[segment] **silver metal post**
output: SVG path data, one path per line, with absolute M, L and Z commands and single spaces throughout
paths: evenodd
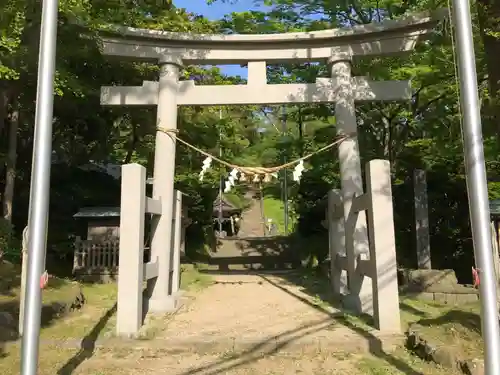
M 460 96 L 463 121 L 463 134 L 465 162 L 471 226 L 476 264 L 480 272 L 480 291 L 482 326 L 482 332 L 484 343 L 484 362 L 486 375 L 500 375 L 500 334 L 498 318 L 495 274 L 493 265 L 491 236 L 489 223 L 490 219 L 482 134 L 473 41 L 469 0 L 453 0 L 453 19 L 457 54 L 458 72 L 460 83 Z
M 267 225 L 265 217 L 264 204 L 264 199 L 262 186 L 262 182 L 259 182 L 259 189 L 260 199 L 259 201 L 260 205 L 261 219 L 262 223 L 263 235 L 264 237 L 268 235 Z
M 223 217 L 222 212 L 222 206 L 223 184 L 223 176 L 221 175 L 219 179 L 219 232 L 219 236 L 221 236 L 222 232 L 222 221 Z M 222 109 L 220 109 L 219 114 L 219 121 L 220 119 L 219 126 L 219 158 L 222 158 L 222 129 L 220 128 L 221 124 L 222 116 Z
M 28 252 L 30 259 L 28 264 L 27 287 L 25 298 L 25 309 L 21 361 L 21 375 L 36 375 L 38 371 L 39 339 L 41 314 L 41 297 L 40 278 L 44 269 L 48 220 L 50 177 L 52 142 L 53 98 L 57 30 L 58 0 L 44 0 L 42 11 L 38 75 L 37 95 L 33 152 L 32 183 L 30 196 L 32 200 L 32 204 L 28 227 Z
M 288 199 L 287 175 L 287 171 L 286 167 L 283 171 L 283 190 L 284 212 L 284 217 L 285 235 L 289 234 L 288 233 L 289 220 Z M 282 108 L 282 127 L 283 137 L 285 137 L 287 132 L 287 118 L 286 109 L 284 105 Z M 287 162 L 286 153 L 283 158 L 283 163 L 285 164 Z

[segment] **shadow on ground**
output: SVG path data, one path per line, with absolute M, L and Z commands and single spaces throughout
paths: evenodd
M 219 239 L 218 242 L 217 250 L 205 255 L 198 257 L 198 260 L 213 266 L 218 266 L 221 271 L 226 271 L 230 270 L 231 266 L 242 266 L 248 269 L 276 269 L 295 268 L 299 267 L 301 263 L 298 248 L 290 236 L 274 236 L 272 237 L 256 237 L 234 238 Z
M 239 367 L 266 356 L 273 355 L 299 338 L 330 328 L 334 325 L 340 324 L 348 328 L 362 338 L 366 340 L 369 353 L 389 364 L 403 373 L 410 375 L 423 375 L 423 373 L 416 370 L 403 361 L 384 349 L 383 341 L 369 325 L 373 324 L 372 318 L 368 316 L 356 317 L 358 324 L 354 323 L 345 313 L 331 313 L 331 307 L 339 308 L 339 304 L 328 290 L 329 283 L 313 274 L 305 274 L 295 271 L 283 272 L 276 274 L 284 282 L 276 282 L 269 277 L 275 272 L 264 272 L 248 270 L 225 271 L 229 274 L 243 274 L 248 273 L 257 274 L 264 281 L 299 300 L 303 303 L 321 312 L 325 316 L 324 320 L 317 322 L 310 326 L 297 329 L 293 332 L 286 332 L 267 342 L 263 342 L 237 355 L 222 359 L 214 363 L 185 372 L 183 375 L 203 373 L 213 375 Z M 308 299 L 294 293 L 283 285 L 288 283 L 300 286 L 302 292 L 315 298 L 319 298 L 322 303 L 313 303 Z M 221 274 L 220 272 L 207 270 L 199 271 L 214 274 Z M 293 334 L 291 339 L 286 338 Z M 272 345 L 274 341 L 277 345 Z
M 469 311 L 465 311 L 454 309 L 438 317 L 432 318 L 422 319 L 417 322 L 421 326 L 435 326 L 449 324 L 459 324 L 467 330 L 476 332 L 481 334 L 481 325 L 480 316 L 476 313 Z
M 85 300 L 79 284 L 55 279 L 50 280 L 50 288 L 41 293 L 51 293 L 48 298 L 44 298 L 41 310 L 41 328 L 46 328 L 56 323 L 58 319 L 62 318 L 72 311 L 78 310 L 85 304 Z M 19 338 L 18 328 L 19 324 L 19 309 L 20 303 L 19 298 L 11 298 L 9 297 L 4 300 L 0 300 L 0 311 L 2 314 L 2 318 L 0 334 L 0 344 L 18 340 Z
M 57 373 L 59 375 L 70 375 L 85 361 L 92 357 L 95 351 L 96 342 L 100 334 L 106 326 L 109 321 L 116 312 L 117 308 L 116 302 L 100 319 L 92 329 L 82 340 L 79 352 L 65 363 Z

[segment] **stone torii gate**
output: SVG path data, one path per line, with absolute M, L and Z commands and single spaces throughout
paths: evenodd
M 103 54 L 157 63 L 161 69 L 158 82 L 145 81 L 142 86 L 110 86 L 101 88 L 101 105 L 157 106 L 157 126 L 166 129 L 177 129 L 177 107 L 183 105 L 227 105 L 317 103 L 335 103 L 336 126 L 340 134 L 354 135 L 340 144 L 338 153 L 341 176 L 341 195 L 345 220 L 349 215 L 354 198 L 363 195 L 363 183 L 357 137 L 357 125 L 355 111 L 355 102 L 407 100 L 411 98 L 410 81 L 374 81 L 364 77 L 353 77 L 351 73 L 352 59 L 359 57 L 407 53 L 413 50 L 418 40 L 430 33 L 442 17 L 438 14 L 420 14 L 403 19 L 348 28 L 299 33 L 252 35 L 201 35 L 121 27 L 102 34 Z M 153 199 L 161 201 L 162 212 L 159 216 L 151 248 L 151 257 L 158 260 L 157 278 L 149 303 L 151 311 L 165 311 L 173 308 L 175 302 L 171 290 L 171 251 L 175 161 L 175 140 L 163 132 L 157 130 L 155 149 Z M 248 64 L 248 81 L 247 85 L 199 86 L 193 81 L 179 81 L 181 67 L 190 64 Z M 266 64 L 289 61 L 329 63 L 332 78 L 318 78 L 315 83 L 267 84 Z M 365 213 L 360 211 L 354 232 L 352 248 L 355 255 L 349 257 L 348 269 L 355 269 L 358 260 L 369 255 L 369 247 Z M 362 311 L 373 312 L 372 286 L 366 279 L 359 293 Z

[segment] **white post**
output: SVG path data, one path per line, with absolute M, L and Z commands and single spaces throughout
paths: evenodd
M 18 325 L 19 335 L 21 338 L 23 335 L 24 313 L 24 305 L 26 290 L 26 285 L 28 258 L 28 226 L 26 226 L 22 233 L 22 247 L 21 251 L 22 257 L 21 280 L 20 293 L 20 300 L 19 321 Z M 75 246 L 74 254 L 73 269 L 75 269 L 76 257 L 78 256 L 76 255 L 77 251 Z
M 151 251 L 152 260 L 157 258 L 159 262 L 158 277 L 148 280 L 148 291 L 151 295 L 149 302 L 149 310 L 157 312 L 165 312 L 175 308 L 176 302 L 171 293 L 171 286 L 172 230 L 174 191 L 175 157 L 175 139 L 161 131 L 157 131 L 156 136 L 154 170 L 153 198 L 162 201 L 162 214 L 154 218 Z M 165 60 L 160 62 L 160 74 L 158 92 L 157 126 L 169 130 L 177 130 L 177 102 L 179 70 L 181 61 Z
M 491 231 L 492 249 L 493 260 L 494 264 L 495 278 L 497 287 L 497 304 L 500 315 L 500 287 L 499 289 L 500 283 L 500 257 L 498 246 L 498 240 L 497 235 L 496 224 L 494 220 L 490 224 Z
M 330 271 L 333 294 L 337 297 L 341 297 L 347 293 L 347 276 L 345 271 L 338 265 L 338 256 L 345 256 L 345 223 L 342 205 L 342 199 L 340 191 L 335 189 L 331 189 L 328 194 L 328 205 L 327 214 L 329 238 L 329 247 L 331 263 L 330 266 Z
M 233 216 L 230 217 L 231 231 L 233 237 L 235 234 L 234 235 L 235 231 L 234 218 Z
M 390 164 L 388 160 L 371 160 L 366 167 L 368 203 L 369 201 L 368 215 L 370 235 L 370 254 L 372 277 L 374 308 L 374 320 L 377 329 L 385 333 L 400 333 L 401 328 L 400 323 L 399 297 L 398 290 L 396 253 L 391 183 Z
M 350 56 L 337 56 L 330 58 L 332 79 L 336 80 L 339 85 L 339 98 L 335 104 L 335 117 L 337 130 L 341 134 L 348 134 L 352 136 L 344 141 L 338 147 L 340 166 L 342 199 L 344 207 L 344 216 L 346 224 L 350 222 L 349 217 L 353 198 L 363 194 L 363 183 L 361 171 L 359 148 L 357 138 L 357 127 L 354 98 L 351 79 L 351 67 Z M 357 213 L 357 220 L 352 227 L 346 227 L 346 252 L 348 267 L 348 274 L 350 297 L 356 299 L 354 306 L 358 313 L 373 314 L 373 303 L 371 293 L 371 280 L 356 272 L 358 260 L 369 259 L 369 247 L 365 211 Z
M 181 247 L 182 225 L 182 192 L 177 190 L 175 193 L 175 199 L 174 206 L 175 210 L 173 246 L 172 286 L 172 294 L 178 293 L 180 288 L 180 253 Z
M 132 336 L 137 334 L 142 324 L 142 317 L 144 268 L 143 264 L 144 242 L 144 225 L 146 198 L 146 169 L 138 164 L 127 164 L 122 167 L 121 197 L 119 254 L 118 289 L 117 316 L 117 335 Z

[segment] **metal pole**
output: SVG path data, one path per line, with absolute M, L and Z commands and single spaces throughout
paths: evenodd
M 453 20 L 456 43 L 458 71 L 460 83 L 460 96 L 463 121 L 463 128 L 464 152 L 472 234 L 475 258 L 481 276 L 480 285 L 481 314 L 482 318 L 482 332 L 484 343 L 484 362 L 486 375 L 500 375 L 500 333 L 498 319 L 496 285 L 493 263 L 491 236 L 489 223 L 490 217 L 483 146 L 474 49 L 469 0 L 453 0 Z
M 30 259 L 28 263 L 27 282 L 27 289 L 25 297 L 25 312 L 21 352 L 21 375 L 36 375 L 38 371 L 39 339 L 41 314 L 41 297 L 40 278 L 44 268 L 48 219 L 52 137 L 53 105 L 53 93 L 55 64 L 57 29 L 58 0 L 43 0 L 40 41 L 36 111 L 35 115 L 34 152 L 32 172 L 32 183 L 31 190 L 32 204 L 28 227 L 28 252 Z
M 289 220 L 288 199 L 287 175 L 287 171 L 286 167 L 283 171 L 283 190 L 284 212 L 284 223 L 285 235 L 289 234 L 288 233 Z M 287 119 L 286 108 L 284 105 L 282 108 L 282 126 L 283 138 L 287 132 Z M 284 165 L 287 161 L 286 153 L 284 154 L 283 160 Z
M 263 193 L 262 184 L 263 183 L 259 182 L 259 189 L 260 199 L 259 201 L 261 214 L 261 218 L 263 233 L 264 238 L 267 234 L 266 228 L 266 224 L 264 208 L 264 200 Z
M 219 232 L 219 236 L 221 236 L 222 230 L 222 205 L 223 183 L 223 177 L 221 174 L 219 181 Z M 219 114 L 219 118 L 220 122 L 219 123 L 219 158 L 222 159 L 222 130 L 220 126 L 221 126 L 222 114 L 222 109 L 220 109 Z

